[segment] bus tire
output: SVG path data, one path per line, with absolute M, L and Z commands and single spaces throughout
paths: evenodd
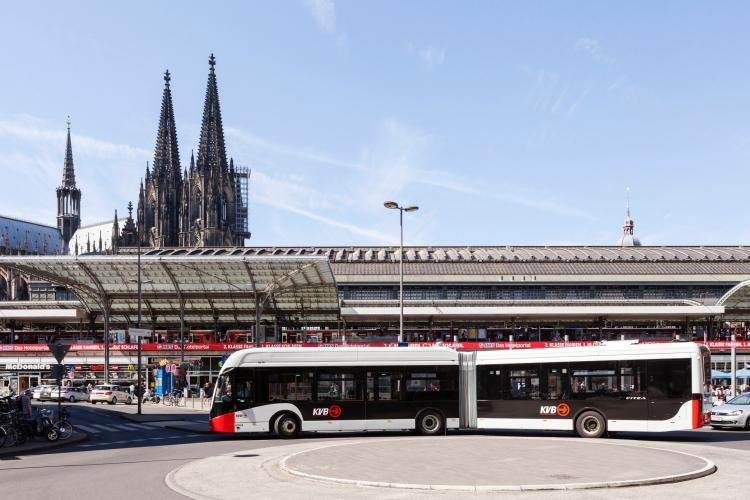
M 419 434 L 425 436 L 439 435 L 444 432 L 444 428 L 445 422 L 443 416 L 438 412 L 434 410 L 426 410 L 419 414 L 416 420 L 416 429 Z
M 577 434 L 581 437 L 586 438 L 600 438 L 606 433 L 606 420 L 601 414 L 595 411 L 585 411 L 578 416 L 575 426 Z
M 300 431 L 300 423 L 296 416 L 289 413 L 287 413 L 280 416 L 275 422 L 274 429 L 275 427 L 275 432 L 281 439 L 289 439 L 296 438 Z

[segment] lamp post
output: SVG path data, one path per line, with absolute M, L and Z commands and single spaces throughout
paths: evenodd
M 141 383 L 142 361 L 142 338 L 145 332 L 141 329 L 142 313 L 142 283 L 152 283 L 152 280 L 141 280 L 141 249 L 140 234 L 137 232 L 137 278 L 128 281 L 137 283 L 137 347 L 137 372 L 136 385 L 137 389 L 136 393 L 137 401 L 137 414 L 142 415 L 142 398 Z
M 399 260 L 400 264 L 400 290 L 399 297 L 400 301 L 399 328 L 398 342 L 400 343 L 404 341 L 404 313 L 403 284 L 403 261 L 404 257 L 403 244 L 403 216 L 404 212 L 413 212 L 418 210 L 419 206 L 412 206 L 404 207 L 393 201 L 384 201 L 384 207 L 390 209 L 399 210 L 400 219 L 400 256 Z

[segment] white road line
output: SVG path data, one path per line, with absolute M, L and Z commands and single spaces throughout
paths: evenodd
M 123 424 L 117 425 L 112 424 L 112 428 L 113 427 L 119 430 L 131 431 L 135 430 L 126 425 L 121 425 Z
M 103 431 L 108 432 L 112 432 L 116 429 L 113 429 L 110 427 L 104 425 L 96 424 L 91 424 L 92 427 L 95 427 Z
M 168 438 L 165 437 L 156 437 L 152 438 L 149 438 L 149 440 L 163 440 Z
M 97 446 L 97 444 L 81 444 L 77 446 L 81 447 L 90 447 Z
M 134 439 L 129 442 L 139 442 L 146 441 L 146 439 L 144 438 L 137 438 L 139 439 Z
M 156 429 L 152 426 L 145 425 L 133 423 L 127 424 L 127 425 L 134 428 L 135 428 L 139 430 L 152 430 Z
M 78 429 L 91 433 L 97 433 L 101 432 L 101 431 L 92 427 L 85 425 L 80 424 L 76 424 L 74 427 L 77 431 Z

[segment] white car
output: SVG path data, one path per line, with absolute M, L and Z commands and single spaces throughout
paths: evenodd
M 55 401 L 59 400 L 68 401 L 72 403 L 79 401 L 86 401 L 89 399 L 87 391 L 81 387 L 62 387 L 58 393 L 58 388 L 54 387 L 51 392 L 50 398 Z
M 32 399 L 39 400 L 46 400 L 50 399 L 52 389 L 52 386 L 44 385 L 46 386 L 40 386 L 33 388 Z
M 93 404 L 100 402 L 106 402 L 110 404 L 117 404 L 119 401 L 127 404 L 132 404 L 133 398 L 130 394 L 124 387 L 116 385 L 96 385 L 89 396 L 89 401 Z

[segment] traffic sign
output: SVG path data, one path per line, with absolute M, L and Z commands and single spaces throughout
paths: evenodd
M 57 362 L 61 364 L 65 356 L 70 349 L 72 345 L 58 344 L 47 344 L 50 350 L 57 361 Z
M 145 337 L 150 338 L 153 334 L 153 330 L 149 329 L 141 328 L 136 328 L 132 327 L 130 328 L 129 328 L 128 332 L 131 337 Z

